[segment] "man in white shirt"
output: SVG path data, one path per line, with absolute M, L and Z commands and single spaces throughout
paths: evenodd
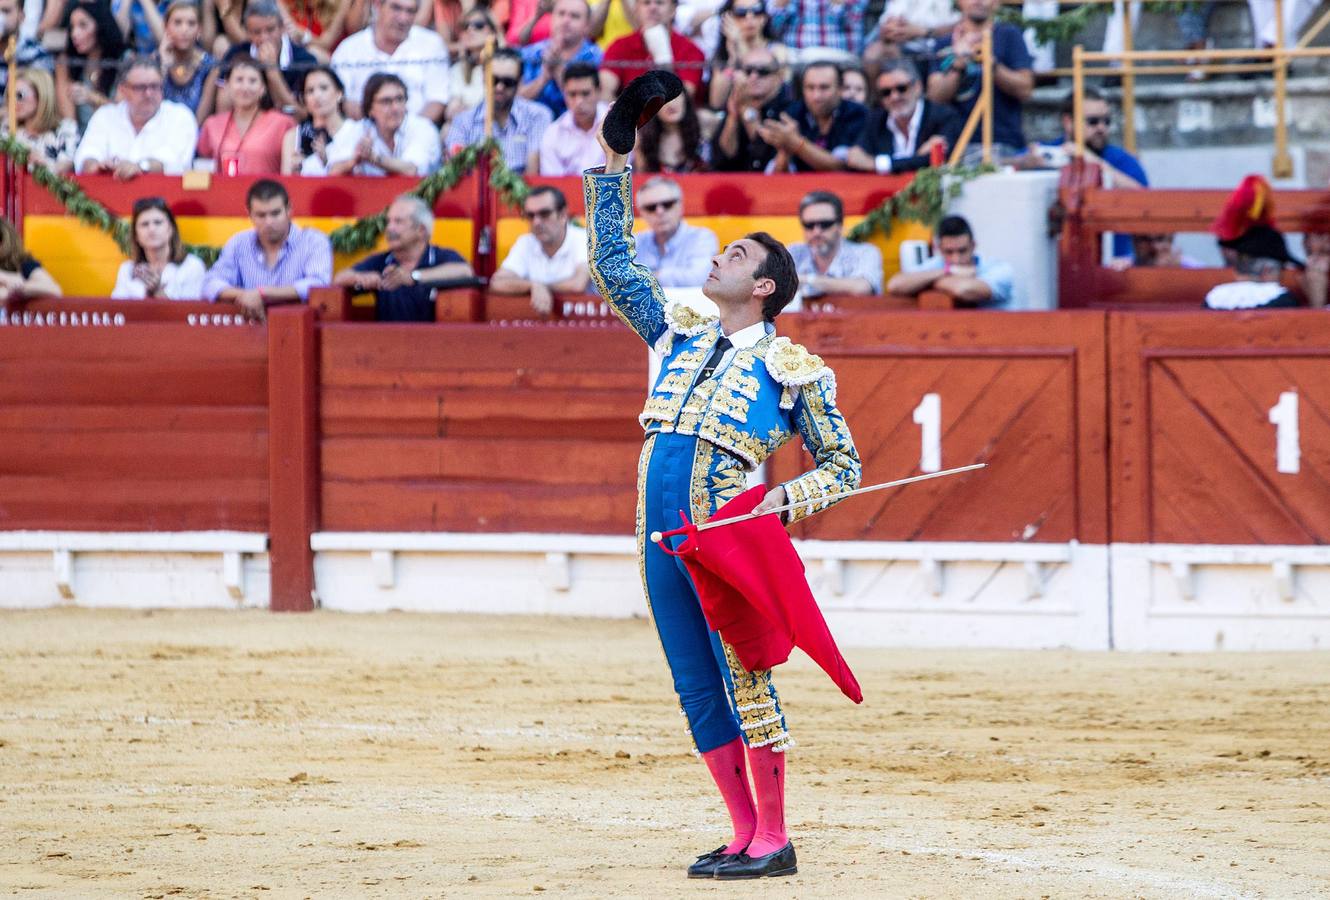
M 553 294 L 558 293 L 585 293 L 589 283 L 586 232 L 581 228 L 570 226 L 565 197 L 558 189 L 548 185 L 540 185 L 530 190 L 523 204 L 523 215 L 530 224 L 530 233 L 520 236 L 489 283 L 489 290 L 494 293 L 516 295 L 530 293 L 533 309 L 547 315 L 553 308 Z
M 580 175 L 587 169 L 605 164 L 605 154 L 598 141 L 599 127 L 608 109 L 608 104 L 599 102 L 600 82 L 598 69 L 590 63 L 574 62 L 565 66 L 561 85 L 567 108 L 544 132 L 541 139 L 539 157 L 539 173 L 544 176 L 563 176 Z
M 448 100 L 449 70 L 449 54 L 443 39 L 435 32 L 413 24 L 421 0 L 371 0 L 375 16 L 369 27 L 344 39 L 332 56 L 331 63 L 344 83 L 347 111 L 351 118 L 359 118 L 368 113 L 359 103 L 366 81 L 377 71 L 387 71 L 400 77 L 407 86 L 408 114 L 424 116 L 438 125 L 443 120 Z
M 368 111 L 367 117 L 340 129 L 327 150 L 328 175 L 351 174 L 377 176 L 388 175 L 425 176 L 438 168 L 442 152 L 438 131 L 430 121 L 421 116 L 407 115 L 408 93 L 401 79 L 390 73 L 380 72 L 369 78 L 361 101 Z
M 111 173 L 121 180 L 129 180 L 142 173 L 182 174 L 191 164 L 197 137 L 197 123 L 194 115 L 186 106 L 163 99 L 163 77 L 157 64 L 149 57 L 136 57 L 125 66 L 119 82 L 120 102 L 106 104 L 93 114 L 75 154 L 75 170 L 81 174 Z

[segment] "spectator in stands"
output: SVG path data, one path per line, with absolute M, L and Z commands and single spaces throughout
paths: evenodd
M 726 109 L 712 142 L 711 159 L 716 171 L 764 172 L 773 164 L 777 149 L 763 139 L 761 128 L 764 123 L 777 120 L 791 102 L 780 76 L 780 65 L 769 47 L 747 51 L 736 71 L 734 87 L 726 102 Z
M 449 69 L 449 96 L 447 117 L 451 121 L 465 109 L 473 108 L 483 103 L 485 94 L 484 71 L 481 56 L 487 42 L 492 39 L 496 41 L 495 46 L 503 46 L 499 30 L 494 20 L 485 9 L 477 7 L 466 13 L 460 23 L 459 56 Z
M 859 58 L 863 48 L 865 4 L 851 0 L 767 0 L 767 6 L 777 33 L 785 44 L 800 52 L 801 61 L 830 58 L 839 61 L 849 61 Z
M 530 294 L 533 308 L 542 315 L 552 312 L 554 293 L 584 293 L 590 282 L 587 260 L 586 232 L 570 224 L 564 194 L 552 186 L 542 185 L 531 189 L 523 203 L 523 217 L 529 222 L 530 232 L 519 237 L 490 281 L 489 291 L 501 294 Z
M 843 169 L 849 150 L 862 134 L 867 116 L 866 107 L 841 98 L 841 74 L 837 65 L 827 62 L 816 62 L 805 66 L 799 81 L 801 99 L 778 119 L 764 122 L 757 127 L 764 141 L 777 148 L 775 171 L 824 171 Z
M 549 39 L 523 48 L 521 56 L 523 66 L 521 86 L 518 91 L 518 97 L 543 103 L 555 117 L 561 116 L 567 108 L 561 89 L 563 67 L 573 63 L 584 63 L 599 66 L 603 54 L 599 47 L 588 39 L 590 8 L 585 0 L 555 0 L 551 14 L 551 35 Z
M 863 69 L 857 65 L 846 65 L 841 67 L 841 98 L 868 107 L 869 103 L 869 92 L 868 83 Z
M 676 12 L 676 0 L 637 0 L 634 4 L 638 30 L 615 41 L 605 50 L 601 74 L 605 99 L 610 100 L 617 96 L 621 87 L 648 70 L 657 68 L 674 69 L 691 96 L 695 97 L 702 85 L 705 63 L 703 52 L 693 41 L 671 28 Z
M 847 168 L 883 174 L 914 171 L 929 165 L 932 150 L 935 146 L 947 153 L 958 139 L 963 124 L 958 114 L 948 106 L 930 102 L 922 97 L 922 83 L 917 67 L 907 58 L 885 61 L 875 81 L 880 103 L 869 111 L 865 126 L 855 146 L 847 154 Z
M 24 250 L 21 238 L 12 224 L 6 219 L 0 217 L 0 309 L 6 308 L 12 300 L 62 296 L 61 288 L 39 262 Z
M 201 122 L 210 115 L 215 102 L 216 80 L 210 77 L 216 65 L 214 57 L 199 45 L 200 29 L 200 10 L 197 0 L 172 0 L 166 8 L 164 23 L 164 34 L 158 53 L 164 77 L 164 99 L 181 104 L 195 113 L 197 120 Z
M 120 180 L 131 179 L 142 173 L 181 174 L 190 166 L 197 137 L 197 125 L 193 114 L 185 107 L 162 99 L 163 78 L 155 60 L 149 57 L 134 57 L 124 65 L 120 88 L 125 100 L 104 106 L 93 115 L 75 154 L 75 171 L 84 174 L 112 173 Z
M 307 48 L 322 63 L 327 63 L 330 55 L 346 34 L 364 28 L 368 17 L 368 3 L 363 0 L 301 0 L 287 5 L 288 32 L 293 33 L 293 39 Z
M 549 38 L 551 28 L 549 15 L 553 5 L 552 0 L 512 0 L 509 4 L 509 13 L 506 19 L 506 32 L 504 36 L 509 46 L 524 47 Z M 500 23 L 505 22 L 504 17 L 499 17 Z
M 416 195 L 407 194 L 396 197 L 386 212 L 385 234 L 388 251 L 370 256 L 337 275 L 333 283 L 351 287 L 357 291 L 375 290 L 377 294 L 376 315 L 377 321 L 433 321 L 435 317 L 433 290 L 427 283 L 472 277 L 472 269 L 456 251 L 431 244 L 434 227 L 434 216 L 428 204 Z
M 1205 264 L 1184 254 L 1175 246 L 1175 235 L 1171 233 L 1131 234 L 1132 252 L 1131 256 L 1115 256 L 1110 263 L 1110 267 L 1120 271 L 1130 268 L 1203 268 Z
M 825 294 L 847 294 L 854 295 L 881 294 L 884 270 L 880 250 L 874 245 L 846 240 L 843 236 L 843 203 L 837 195 L 823 191 L 813 191 L 804 196 L 799 205 L 799 216 L 805 242 L 791 244 L 789 248 L 799 274 L 801 290 L 804 296 L 817 296 Z
M 122 35 L 109 10 L 104 4 L 90 0 L 81 0 L 68 6 L 63 22 L 67 34 L 65 52 L 55 62 L 55 77 L 61 117 L 77 120 L 81 129 L 86 129 L 94 113 L 111 102 L 117 76 L 117 68 L 125 51 Z
M 709 166 L 705 155 L 709 149 L 701 140 L 701 127 L 697 112 L 689 95 L 685 92 L 663 106 L 655 117 L 639 130 L 634 151 L 634 162 L 639 171 L 650 173 L 661 172 L 679 174 L 703 171 Z
M 274 0 L 249 0 L 245 7 L 243 22 L 246 40 L 233 45 L 223 58 L 221 68 L 225 71 L 235 59 L 246 56 L 256 59 L 264 68 L 267 87 L 273 106 L 279 110 L 295 112 L 298 108 L 296 96 L 305 73 L 319 62 L 307 49 L 293 42 L 283 28 L 281 13 Z M 224 91 L 218 102 L 218 109 L 225 109 L 230 103 Z
M 230 57 L 225 82 L 231 109 L 211 115 L 200 127 L 197 145 L 197 158 L 214 160 L 215 171 L 223 175 L 271 175 L 280 173 L 283 143 L 288 133 L 294 131 L 296 124 L 292 118 L 271 108 L 262 67 L 251 57 Z
M 25 7 L 23 0 L 0 0 L 0 18 L 6 27 L 0 30 L 4 35 L 13 34 L 20 34 L 16 44 L 16 64 L 21 67 L 43 69 L 49 71 L 53 69 L 54 62 L 49 54 L 33 37 L 22 34 L 23 30 Z M 4 91 L 8 82 L 8 66 L 0 66 L 0 92 Z M 62 108 L 62 118 L 73 118 L 73 115 L 65 115 Z
M 752 50 L 767 49 L 774 58 L 778 69 L 783 72 L 789 60 L 789 48 L 779 42 L 763 0 L 725 0 L 718 14 L 720 39 L 711 63 L 709 89 L 709 107 L 725 110 L 738 73 L 742 70 L 743 61 Z
M 1094 88 L 1086 87 L 1082 107 L 1085 147 L 1088 159 L 1105 166 L 1105 187 L 1134 188 L 1148 187 L 1148 178 L 1140 162 L 1126 150 L 1109 142 L 1113 116 L 1109 103 L 1101 92 Z M 1069 161 L 1074 144 L 1075 128 L 1074 116 L 1075 110 L 1074 94 L 1070 94 L 1062 101 L 1061 110 L 1062 140 L 1046 146 L 1063 148 L 1064 158 L 1054 161 L 1061 162 Z
M 500 143 L 507 166 L 519 173 L 539 171 L 539 150 L 543 134 L 553 121 L 549 109 L 542 104 L 517 97 L 517 88 L 520 82 L 521 62 L 519 54 L 509 47 L 495 52 L 490 67 L 493 90 L 493 113 L 492 134 Z M 450 125 L 446 142 L 450 153 L 483 140 L 485 111 L 483 104 L 460 115 Z
M 1009 263 L 981 258 L 976 252 L 976 245 L 969 222 L 959 216 L 946 216 L 934 230 L 937 255 L 928 260 L 920 270 L 895 274 L 887 283 L 888 293 L 914 296 L 926 290 L 936 290 L 950 295 L 958 305 L 986 308 L 1009 308 L 1014 300 L 1014 271 Z
M 700 288 L 712 268 L 712 259 L 719 251 L 718 237 L 709 229 L 684 222 L 682 189 L 677 182 L 667 177 L 658 176 L 648 179 L 637 192 L 636 201 L 641 219 L 649 226 L 649 230 L 638 235 L 636 242 L 636 262 L 652 271 L 662 287 Z
M 362 96 L 366 82 L 378 70 L 390 71 L 406 83 L 409 102 L 407 114 L 423 116 L 438 125 L 443 120 L 448 101 L 449 73 L 449 54 L 443 39 L 435 32 L 413 24 L 421 0 L 372 0 L 374 19 L 369 27 L 346 38 L 333 53 L 332 63 L 345 84 L 348 98 L 358 98 L 347 112 L 356 119 L 369 112 L 358 108 L 358 99 Z
M 282 170 L 283 174 L 300 174 L 308 176 L 328 175 L 328 149 L 333 141 L 342 131 L 358 128 L 358 124 L 342 115 L 344 92 L 341 80 L 331 67 L 321 65 L 307 72 L 302 86 L 301 97 L 308 116 L 298 124 L 297 128 L 287 133 L 283 141 Z
M 186 251 L 175 219 L 166 201 L 159 197 L 144 197 L 134 202 L 131 221 L 131 258 L 121 264 L 111 296 L 115 299 L 148 299 L 201 300 L 206 268 L 200 257 Z
M 311 287 L 328 285 L 332 277 L 332 249 L 328 237 L 317 229 L 300 227 L 292 222 L 289 197 L 281 183 L 268 179 L 259 179 L 248 189 L 246 206 L 253 228 L 238 233 L 226 242 L 217 261 L 208 272 L 204 282 L 203 297 L 209 300 L 233 301 L 249 316 L 262 320 L 269 305 L 307 301 Z
M 1021 121 L 1022 104 L 1030 99 L 1035 88 L 1031 57 L 1020 29 L 1011 23 L 993 21 L 999 0 L 956 0 L 962 17 L 950 34 L 939 39 L 935 62 L 930 67 L 927 83 L 927 97 L 934 102 L 951 104 L 964 119 L 968 119 L 979 98 L 983 70 L 977 59 L 984 31 L 991 27 L 994 59 L 993 132 L 996 153 L 999 159 L 1019 157 L 1026 153 L 1027 147 Z
M 74 157 L 79 141 L 78 126 L 72 119 L 62 119 L 58 113 L 55 86 L 51 74 L 42 68 L 19 69 L 15 90 L 17 131 L 16 138 L 30 150 L 32 160 L 42 164 L 62 175 L 73 173 Z M 7 121 L 0 126 L 0 131 L 7 133 Z
M 863 65 L 870 76 L 877 74 L 884 61 L 908 57 L 929 57 L 933 55 L 936 40 L 950 33 L 958 20 L 953 0 L 889 0 L 869 38 L 863 56 Z
M 438 168 L 442 156 L 438 132 L 429 120 L 421 116 L 407 114 L 408 92 L 405 83 L 395 74 L 378 72 L 366 82 L 361 103 L 367 114 L 365 118 L 339 131 L 328 147 L 328 175 L 351 174 L 377 176 L 392 174 L 423 177 Z
M 1219 285 L 1211 289 L 1204 300 L 1206 308 L 1221 310 L 1294 307 L 1299 305 L 1298 300 L 1281 282 L 1285 267 L 1303 268 L 1303 264 L 1294 259 L 1289 253 L 1284 237 L 1277 229 L 1267 225 L 1254 225 L 1228 245 L 1235 255 L 1233 266 L 1238 277 L 1235 281 Z
M 1275 47 L 1276 41 L 1275 0 L 1247 0 L 1257 47 L 1265 48 Z M 1285 0 L 1282 6 L 1283 16 L 1285 47 L 1296 44 L 1303 27 L 1320 5 L 1318 0 Z
M 598 138 L 601 123 L 609 106 L 601 101 L 599 73 L 593 64 L 585 62 L 572 62 L 562 69 L 563 87 L 562 95 L 568 104 L 567 110 L 559 116 L 543 134 L 539 154 L 539 173 L 545 176 L 562 176 L 579 175 L 586 169 L 605 164 L 605 155 Z
M 1314 308 L 1325 308 L 1330 297 L 1330 231 L 1304 233 L 1304 248 L 1306 256 L 1306 267 L 1304 271 L 1304 287 L 1309 305 Z

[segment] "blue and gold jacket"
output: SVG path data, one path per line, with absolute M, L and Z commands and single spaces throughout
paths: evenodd
M 677 303 L 667 303 L 654 274 L 635 263 L 630 170 L 616 175 L 592 170 L 583 175 L 588 223 L 588 257 L 594 282 L 620 318 L 662 356 L 663 366 L 639 419 L 647 433 L 670 432 L 695 436 L 728 452 L 751 471 L 798 432 L 818 465 L 784 485 L 789 503 L 804 504 L 787 513 L 790 523 L 831 505 L 836 496 L 859 486 L 861 464 L 845 419 L 836 408 L 836 378 L 820 357 L 772 331 L 752 348 L 740 349 L 720 377 L 698 382 L 699 373 L 722 334 L 718 319 Z

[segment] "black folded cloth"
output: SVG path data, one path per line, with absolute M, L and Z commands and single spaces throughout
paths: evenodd
M 674 73 L 664 70 L 649 70 L 628 84 L 607 113 L 602 128 L 606 143 L 617 153 L 626 155 L 631 152 L 635 144 L 636 131 L 654 117 L 662 106 L 677 97 L 683 90 L 683 83 Z

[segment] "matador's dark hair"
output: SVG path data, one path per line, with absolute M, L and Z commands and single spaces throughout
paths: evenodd
M 775 291 L 764 300 L 762 312 L 765 320 L 772 321 L 789 304 L 795 295 L 799 284 L 799 279 L 796 266 L 791 255 L 784 244 L 765 231 L 746 234 L 745 238 L 761 245 L 766 251 L 766 256 L 758 265 L 754 271 L 753 279 L 770 278 L 774 281 Z

